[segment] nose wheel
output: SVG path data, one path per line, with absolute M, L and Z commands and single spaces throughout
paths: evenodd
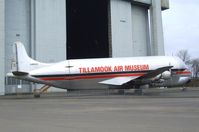
M 33 94 L 35 99 L 36 98 L 40 98 L 41 94 L 47 91 L 50 87 L 51 86 L 45 85 L 43 86 L 39 89 L 34 89 Z

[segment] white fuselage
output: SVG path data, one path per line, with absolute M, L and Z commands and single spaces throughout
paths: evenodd
M 54 64 L 30 71 L 29 75 L 39 79 L 45 82 L 52 84 L 53 86 L 65 89 L 92 89 L 107 88 L 110 86 L 100 84 L 99 82 L 108 79 L 118 77 L 138 77 L 143 75 L 147 73 L 160 67 L 173 66 L 171 70 L 171 77 L 163 81 L 165 82 L 156 82 L 156 85 L 159 86 L 180 85 L 187 82 L 190 78 L 190 72 L 185 70 L 186 68 L 185 64 L 177 57 L 159 56 L 154 56 L 150 57 L 138 57 L 116 58 L 94 59 L 84 59 L 68 60 Z

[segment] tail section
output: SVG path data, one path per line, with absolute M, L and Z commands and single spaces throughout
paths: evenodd
M 18 75 L 23 75 L 28 74 L 29 71 L 39 68 L 50 65 L 45 63 L 41 63 L 37 61 L 36 61 L 29 57 L 25 49 L 24 45 L 20 42 L 15 42 L 13 46 L 14 58 L 14 67 L 13 65 L 12 70 L 13 74 Z

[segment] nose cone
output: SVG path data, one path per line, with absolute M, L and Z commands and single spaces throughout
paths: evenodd
M 179 85 L 182 85 L 187 84 L 191 82 L 191 77 L 180 77 L 180 78 L 178 82 Z

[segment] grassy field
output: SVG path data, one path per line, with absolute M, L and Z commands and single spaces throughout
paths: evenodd
M 185 86 L 192 87 L 199 87 L 199 78 L 193 78 L 191 82 Z

